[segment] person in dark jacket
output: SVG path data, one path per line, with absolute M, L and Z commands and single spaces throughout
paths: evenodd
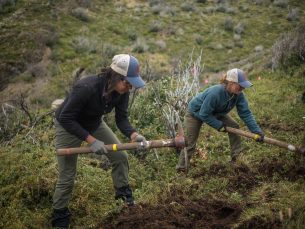
M 63 148 L 79 147 L 83 141 L 87 142 L 94 153 L 101 155 L 105 155 L 111 163 L 112 169 L 112 178 L 115 190 L 115 198 L 124 200 L 129 206 L 134 204 L 132 193 L 128 180 L 129 166 L 127 153 L 120 151 L 113 153 L 107 151 L 104 144 L 119 144 L 120 142 L 118 138 L 103 120 L 103 116 L 115 109 L 115 117 L 116 125 L 122 133 L 132 141 L 141 142 L 147 140 L 133 128 L 128 119 L 128 111 L 129 91 L 132 87 L 140 88 L 146 85 L 139 74 L 139 64 L 136 58 L 127 54 L 120 54 L 114 56 L 110 67 L 104 68 L 99 75 L 90 76 L 80 80 L 74 85 L 70 93 L 55 113 L 55 122 L 56 134 L 55 143 L 56 149 Z M 68 208 L 68 204 L 72 194 L 76 173 L 77 155 L 70 155 L 68 156 L 58 156 L 59 174 L 53 198 L 53 203 L 52 226 L 56 227 L 69 228 L 71 214 Z
M 222 80 L 221 84 L 215 85 L 208 88 L 204 91 L 193 98 L 189 103 L 187 112 L 185 117 L 186 139 L 188 143 L 187 149 L 187 162 L 183 151 L 181 151 L 178 163 L 176 167 L 177 171 L 185 171 L 192 155 L 194 153 L 201 126 L 205 123 L 219 131 L 226 132 L 226 126 L 235 128 L 239 128 L 238 123 L 228 114 L 235 106 L 239 116 L 247 126 L 251 132 L 258 134 L 259 138 L 255 139 L 260 142 L 262 142 L 264 138 L 264 134 L 258 125 L 248 106 L 248 103 L 244 94 L 243 90 L 252 86 L 251 82 L 247 80 L 245 73 L 239 69 L 235 68 L 230 70 L 229 70 Z M 241 139 L 237 134 L 228 133 L 231 149 L 231 154 L 232 162 L 235 162 L 242 149 L 241 146 Z

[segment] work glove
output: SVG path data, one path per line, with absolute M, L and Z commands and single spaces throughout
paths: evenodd
M 144 150 L 145 151 L 147 147 L 147 143 L 146 139 L 143 135 L 139 134 L 137 134 L 136 137 L 135 136 L 132 140 L 132 142 L 141 142 L 141 146 L 140 144 L 136 151 L 139 153 L 139 152 Z
M 96 139 L 90 146 L 90 148 L 92 152 L 97 154 L 100 155 L 107 154 L 108 152 L 105 146 L 104 142 L 101 141 Z
M 146 141 L 146 139 L 143 135 L 139 134 L 132 140 L 135 142 L 141 142 Z
M 261 142 L 260 143 L 264 142 L 264 135 L 265 137 L 264 133 L 260 132 L 261 133 L 256 133 L 256 135 L 259 135 L 255 137 L 255 141 L 257 142 Z
M 225 123 L 224 125 L 223 123 L 222 127 L 221 127 L 217 130 L 220 132 L 227 132 L 226 127 Z

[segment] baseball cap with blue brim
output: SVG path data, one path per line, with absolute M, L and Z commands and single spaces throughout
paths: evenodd
M 112 60 L 112 64 L 110 66 L 114 71 L 124 76 L 129 83 L 134 87 L 136 88 L 140 88 L 145 86 L 145 82 L 142 79 L 139 74 L 139 65 L 138 60 L 134 57 L 128 54 L 119 54 L 114 56 Z
M 244 88 L 248 88 L 254 85 L 247 79 L 246 75 L 242 70 L 235 68 L 228 71 L 227 72 L 226 80 L 229 81 L 237 83 L 242 87 Z

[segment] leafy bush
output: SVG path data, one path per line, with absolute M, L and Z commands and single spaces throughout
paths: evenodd
M 270 4 L 270 0 L 252 0 L 253 3 L 259 5 L 266 4 Z
M 225 20 L 224 25 L 224 29 L 227 31 L 233 31 L 233 22 L 232 17 L 227 17 Z
M 215 12 L 216 11 L 216 7 L 212 6 L 207 6 L 203 11 L 204 13 L 211 14 Z
M 86 37 L 82 36 L 77 36 L 79 37 L 76 37 L 72 40 L 72 44 L 74 48 L 74 50 L 78 53 L 96 53 L 98 49 L 98 45 L 96 40 L 92 40 Z
M 287 20 L 290 21 L 295 21 L 299 19 L 299 10 L 296 8 L 292 8 L 294 9 L 289 10 L 289 12 L 287 16 Z
M 86 8 L 90 8 L 92 4 L 92 0 L 78 0 L 79 5 L 82 7 Z
M 132 41 L 136 41 L 137 37 L 137 32 L 134 30 L 132 30 L 128 29 L 127 34 L 128 35 L 128 39 Z
M 160 21 L 153 21 L 149 26 L 149 31 L 152 32 L 158 32 L 162 30 L 162 25 Z
M 282 8 L 286 8 L 288 5 L 288 0 L 274 0 L 273 3 L 274 5 Z
M 33 64 L 29 65 L 27 70 L 28 70 L 31 75 L 31 76 L 36 77 L 42 77 L 46 75 L 46 69 L 44 65 L 45 64 L 39 63 L 37 64 Z
M 16 5 L 16 1 L 18 0 L 0 0 L 0 12 L 4 11 L 5 7 L 14 7 Z
M 138 38 L 133 46 L 133 52 L 139 53 L 143 53 L 147 51 L 149 47 L 143 39 L 139 38 Z
M 195 40 L 198 45 L 202 45 L 204 41 L 203 37 L 201 35 L 197 34 L 194 35 L 195 39 Z
M 240 34 L 244 33 L 245 28 L 245 24 L 241 22 L 240 22 L 234 27 L 234 31 L 236 34 Z
M 88 15 L 88 10 L 84 8 L 80 7 L 76 8 L 72 10 L 72 15 L 80 20 L 85 22 L 89 22 L 90 20 L 89 13 Z
M 154 5 L 152 8 L 152 13 L 155 14 L 160 14 L 161 10 L 162 12 L 163 6 L 161 5 Z
M 55 44 L 56 44 L 59 38 L 59 34 L 55 27 L 47 25 L 40 29 L 36 31 L 32 34 L 29 35 L 34 38 L 35 42 L 39 47 L 44 48 L 44 46 L 48 46 L 51 47 Z
M 156 46 L 161 50 L 165 50 L 166 49 L 166 45 L 165 41 L 161 40 L 157 40 L 155 43 Z
M 294 66 L 298 66 L 304 63 L 305 57 L 305 24 L 303 24 L 293 31 L 284 34 L 277 40 L 273 46 L 272 51 L 272 69 L 281 68 L 285 69 Z
M 195 11 L 195 6 L 189 3 L 186 2 L 184 3 L 180 6 L 182 10 L 188 12 Z

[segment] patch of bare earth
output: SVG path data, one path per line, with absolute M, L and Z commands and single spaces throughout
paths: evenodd
M 171 190 L 167 198 L 156 205 L 140 204 L 130 208 L 125 208 L 118 214 L 107 219 L 106 222 L 102 223 L 99 228 L 104 228 L 108 229 L 117 228 L 184 228 L 206 228 L 204 229 L 217 228 L 230 228 L 237 223 L 244 207 L 242 204 L 230 203 L 226 200 L 222 199 L 205 198 L 197 200 L 192 200 L 189 195 L 182 191 L 178 187 Z M 238 192 L 243 195 L 247 195 L 247 193 L 258 186 L 262 181 L 270 179 L 275 175 L 279 175 L 285 179 L 293 181 L 299 179 L 305 179 L 305 168 L 301 161 L 296 160 L 295 163 L 288 164 L 284 161 L 276 160 L 271 161 L 261 161 L 258 167 L 251 168 L 244 164 L 240 163 L 230 166 L 215 163 L 211 165 L 209 169 L 200 173 L 194 175 L 192 178 L 203 182 L 210 177 L 225 177 L 229 180 L 227 188 L 229 192 Z M 278 220 L 270 221 L 264 219 L 255 217 L 238 224 L 238 228 L 281 228 L 282 224 Z M 198 184 L 194 184 L 191 188 L 196 189 Z M 251 203 L 243 203 L 247 205 Z
M 236 204 L 230 204 L 223 200 L 203 199 L 195 201 L 190 200 L 187 198 L 177 195 L 171 195 L 166 201 L 155 206 L 151 206 L 146 204 L 140 204 L 133 207 L 124 209 L 117 217 L 110 219 L 100 227 L 105 229 L 118 228 L 208 228 L 230 228 L 232 224 L 239 216 L 242 210 L 242 207 Z

